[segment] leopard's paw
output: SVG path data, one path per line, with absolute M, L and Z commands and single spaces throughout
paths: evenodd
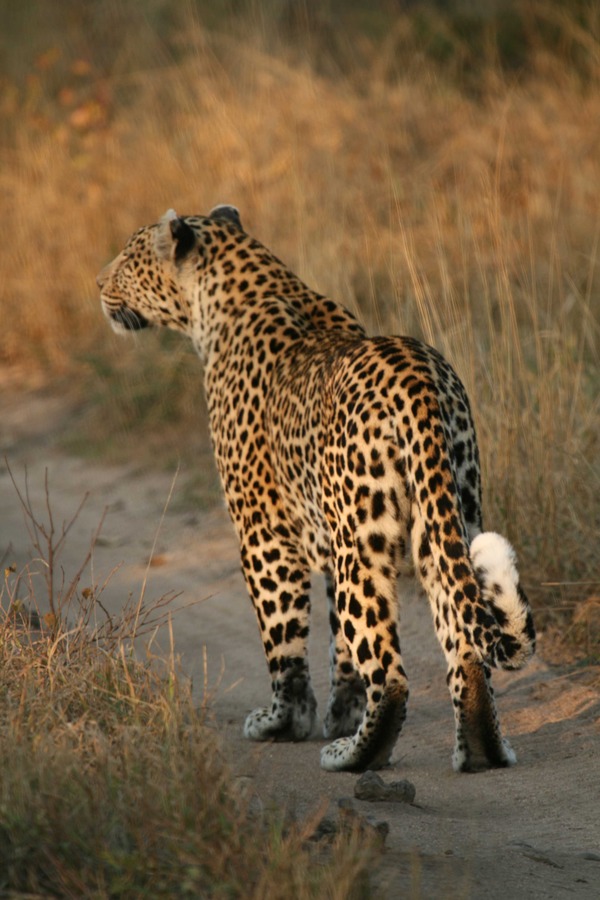
M 244 736 L 250 740 L 259 741 L 277 740 L 282 741 L 301 741 L 307 739 L 313 730 L 316 717 L 316 702 L 311 692 L 302 702 L 285 705 L 275 700 L 270 708 L 264 707 L 255 709 L 247 716 L 244 727 Z
M 352 737 L 341 737 L 324 747 L 321 752 L 321 767 L 328 771 L 338 771 L 351 770 L 356 768 L 356 740 Z

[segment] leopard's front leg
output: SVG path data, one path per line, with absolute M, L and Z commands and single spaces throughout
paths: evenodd
M 241 556 L 243 570 L 250 595 L 253 601 L 271 679 L 272 695 L 270 706 L 255 709 L 247 717 L 244 728 L 244 735 L 251 740 L 305 740 L 312 732 L 316 716 L 316 701 L 310 681 L 307 652 L 310 608 L 308 565 L 298 552 L 265 529 L 261 529 L 260 540 L 256 540 L 256 532 L 252 529 L 243 534 L 241 541 Z

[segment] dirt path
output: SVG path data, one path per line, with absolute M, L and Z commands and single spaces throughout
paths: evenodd
M 414 806 L 354 801 L 358 811 L 390 825 L 381 872 L 381 897 L 466 898 L 600 898 L 600 695 L 588 673 L 574 673 L 546 667 L 540 654 L 523 673 L 495 676 L 500 714 L 520 761 L 514 769 L 469 776 L 453 774 L 450 762 L 453 735 L 452 714 L 444 678 L 444 666 L 425 602 L 406 584 L 402 592 L 402 645 L 411 684 L 409 716 L 384 780 L 407 778 L 417 787 Z M 303 744 L 250 744 L 240 737 L 245 713 L 268 700 L 269 688 L 258 632 L 241 577 L 233 533 L 224 510 L 162 513 L 172 485 L 169 475 L 136 474 L 133 467 L 112 468 L 66 457 L 54 448 L 53 438 L 64 411 L 60 401 L 34 397 L 0 401 L 0 443 L 16 480 L 22 486 L 26 465 L 32 505 L 41 512 L 45 506 L 44 480 L 47 469 L 53 513 L 58 524 L 70 518 L 86 492 L 90 495 L 67 541 L 61 563 L 68 575 L 78 569 L 105 509 L 105 521 L 92 558 L 92 580 L 100 584 L 112 572 L 103 600 L 114 608 L 146 581 L 146 597 L 153 598 L 169 592 L 183 592 L 174 605 L 199 601 L 174 616 L 175 645 L 186 671 L 192 672 L 200 699 L 206 682 L 235 772 L 248 779 L 263 802 L 289 805 L 302 814 L 329 806 L 335 812 L 339 798 L 352 796 L 357 776 L 325 773 L 319 767 L 320 735 Z M 32 558 L 31 546 L 14 488 L 5 467 L 0 465 L 0 560 L 22 565 Z M 321 712 L 327 692 L 327 638 L 323 585 L 316 581 L 310 663 Z M 154 546 L 154 566 L 146 566 Z

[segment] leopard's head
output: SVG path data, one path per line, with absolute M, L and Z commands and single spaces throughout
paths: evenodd
M 180 217 L 171 209 L 155 224 L 142 227 L 130 237 L 121 253 L 101 271 L 96 280 L 101 292 L 102 308 L 114 330 L 120 333 L 139 330 L 154 325 L 164 326 L 180 331 L 189 332 L 192 318 L 191 294 L 187 287 L 188 280 L 197 285 L 199 268 L 203 266 L 216 237 L 224 227 L 242 230 L 239 214 L 235 207 L 222 205 L 216 207 L 206 216 Z

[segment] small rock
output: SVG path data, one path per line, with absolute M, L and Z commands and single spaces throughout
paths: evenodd
M 364 835 L 375 839 L 377 843 L 383 847 L 389 831 L 389 826 L 388 822 L 381 820 L 376 820 L 372 817 L 363 815 L 354 808 L 352 801 L 348 798 L 342 798 L 338 801 L 340 824 L 341 830 L 348 830 L 357 826 L 360 831 Z
M 413 803 L 416 793 L 414 785 L 407 780 L 394 781 L 386 784 L 376 772 L 368 770 L 356 781 L 354 794 L 357 799 L 373 802 L 379 801 Z
M 317 842 L 323 840 L 330 840 L 336 836 L 339 831 L 338 823 L 331 817 L 325 816 L 319 823 L 310 838 L 311 841 Z
M 382 848 L 389 832 L 389 824 L 384 821 L 378 821 L 357 811 L 351 798 L 339 798 L 338 803 L 339 814 L 337 819 L 327 815 L 322 818 L 308 840 L 315 842 L 331 842 L 339 833 L 346 834 L 356 829 L 364 836 L 371 839 Z

